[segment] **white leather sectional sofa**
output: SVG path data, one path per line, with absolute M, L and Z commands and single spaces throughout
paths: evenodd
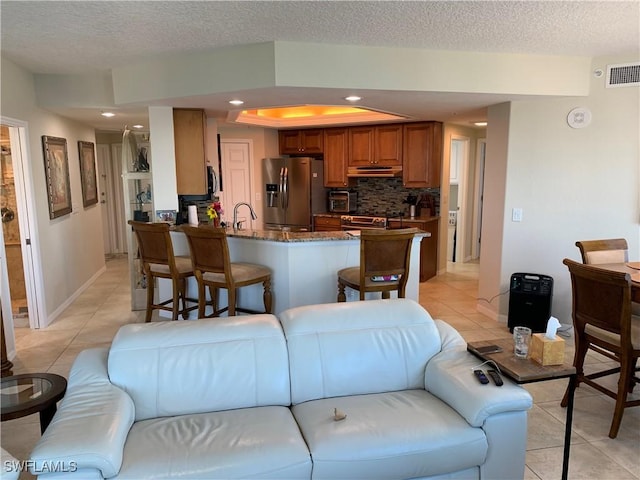
M 110 349 L 83 350 L 72 367 L 67 392 L 51 424 L 32 453 L 33 473 L 47 479 L 57 476 L 38 469 L 50 464 L 75 466 L 65 477 L 134 479 L 153 478 L 246 479 L 404 479 L 415 478 L 516 479 L 524 476 L 527 414 L 533 400 L 524 389 L 506 380 L 503 387 L 479 384 L 471 371 L 480 361 L 466 352 L 466 343 L 452 327 L 432 317 L 413 300 L 392 299 L 300 307 L 283 312 L 279 318 L 266 314 L 205 320 L 124 325 L 116 335 Z M 335 421 L 334 408 L 347 416 Z

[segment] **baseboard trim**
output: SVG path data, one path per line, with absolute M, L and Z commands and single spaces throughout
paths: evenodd
M 85 291 L 107 270 L 106 265 L 102 265 L 104 266 L 99 270 L 88 280 L 69 297 L 55 310 L 50 314 L 45 317 L 45 325 L 41 325 L 40 329 L 41 328 L 45 328 L 55 321 L 75 300 Z

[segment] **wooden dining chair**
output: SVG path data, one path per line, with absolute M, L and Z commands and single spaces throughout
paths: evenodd
M 147 298 L 145 322 L 150 322 L 153 310 L 163 310 L 172 312 L 172 320 L 177 320 L 178 315 L 182 315 L 184 319 L 188 318 L 190 311 L 197 309 L 197 300 L 186 297 L 186 279 L 194 276 L 190 258 L 185 256 L 175 256 L 169 230 L 169 223 L 149 223 L 130 220 L 129 222 L 136 236 L 140 257 L 147 279 Z M 172 298 L 155 303 L 155 281 L 158 277 L 170 280 L 172 284 Z M 187 302 L 196 303 L 192 306 L 187 306 Z M 179 307 L 182 301 L 182 308 Z
M 342 269 L 338 271 L 338 291 L 337 302 L 346 302 L 345 288 L 348 287 L 359 291 L 359 299 L 364 301 L 366 292 L 381 292 L 383 298 L 390 298 L 390 292 L 398 291 L 398 298 L 404 298 L 409 272 L 411 245 L 417 229 L 409 228 L 394 230 L 361 230 L 360 235 L 360 265 Z
M 271 313 L 272 307 L 271 278 L 271 269 L 262 265 L 240 262 L 231 262 L 225 229 L 205 226 L 196 227 L 182 226 L 181 229 L 187 237 L 191 255 L 191 260 L 198 285 L 198 318 L 215 317 L 228 310 L 228 316 L 235 316 L 236 312 L 251 313 Z M 264 312 L 237 306 L 237 289 L 259 283 L 263 283 L 263 298 Z M 228 293 L 228 306 L 219 309 L 217 295 L 219 289 L 226 289 Z M 212 306 L 213 312 L 205 317 L 205 309 L 207 305 Z M 208 288 L 211 300 L 207 303 L 205 290 Z
M 574 329 L 575 350 L 574 363 L 577 375 L 576 387 L 584 383 L 616 400 L 614 414 L 609 433 L 609 438 L 616 438 L 620 427 L 625 408 L 640 405 L 640 400 L 627 400 L 628 394 L 639 380 L 635 375 L 637 361 L 640 356 L 640 318 L 631 316 L 631 280 L 629 274 L 602 269 L 565 259 L 563 263 L 568 267 L 571 276 L 572 294 L 572 313 Z M 588 350 L 593 350 L 619 362 L 620 366 L 588 374 L 583 371 L 584 363 Z M 595 379 L 619 373 L 617 390 L 611 390 Z M 561 403 L 563 407 L 568 404 L 568 389 Z
M 574 244 L 579 248 L 582 258 L 583 264 L 595 264 L 620 263 L 628 261 L 628 248 L 627 241 L 623 238 L 607 239 L 579 241 Z

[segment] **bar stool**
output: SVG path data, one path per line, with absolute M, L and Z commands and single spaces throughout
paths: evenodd
M 191 254 L 191 259 L 194 271 L 198 284 L 198 318 L 216 317 L 227 310 L 229 316 L 235 316 L 236 312 L 251 313 L 271 313 L 272 308 L 271 275 L 270 269 L 262 265 L 240 262 L 231 262 L 229 252 L 226 233 L 223 228 L 182 226 L 181 230 L 186 234 Z M 237 306 L 237 288 L 263 283 L 263 292 L 264 312 L 244 308 Z M 228 306 L 218 309 L 217 292 L 220 288 L 226 289 L 228 293 Z M 205 305 L 212 305 L 213 314 L 205 316 Z M 205 287 L 209 288 L 211 301 L 207 303 L 205 293 Z
M 197 309 L 197 305 L 187 307 L 187 302 L 197 302 L 197 300 L 186 297 L 186 279 L 195 275 L 194 274 L 190 258 L 185 256 L 175 256 L 169 230 L 169 223 L 147 223 L 130 220 L 128 224 L 132 227 L 137 239 L 140 256 L 147 279 L 147 301 L 145 322 L 150 322 L 153 310 L 163 310 L 172 312 L 172 320 L 176 320 L 181 313 L 184 319 L 188 318 L 188 312 Z M 172 281 L 172 298 L 154 304 L 155 278 L 164 278 Z M 178 308 L 182 300 L 182 309 Z
M 344 268 L 338 271 L 338 302 L 346 302 L 345 286 L 359 291 L 359 299 L 364 301 L 366 292 L 382 292 L 382 298 L 390 298 L 390 292 L 398 290 L 398 298 L 404 298 L 409 271 L 411 244 L 417 229 L 410 228 L 394 230 L 362 230 L 360 234 L 360 266 Z

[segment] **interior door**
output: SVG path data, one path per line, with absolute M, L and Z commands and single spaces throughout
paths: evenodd
M 221 147 L 222 163 L 223 207 L 225 214 L 224 220 L 230 223 L 233 219 L 233 207 L 242 201 L 251 204 L 251 142 L 248 140 L 221 140 L 221 141 Z M 243 229 L 251 229 L 255 228 L 247 207 L 240 207 L 238 211 L 238 221 L 243 220 Z

